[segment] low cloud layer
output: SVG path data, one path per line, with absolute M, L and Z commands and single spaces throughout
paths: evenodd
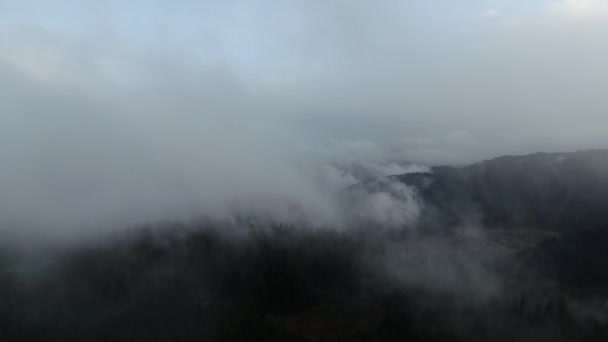
M 502 2 L 476 2 L 456 7 L 439 1 L 411 2 L 387 1 L 380 5 L 365 1 L 301 2 L 279 5 L 263 1 L 256 6 L 240 1 L 228 4 L 181 2 L 174 6 L 153 2 L 134 6 L 111 0 L 106 6 L 91 0 L 74 5 L 62 0 L 52 9 L 47 3 L 25 1 L 0 15 L 0 214 L 3 229 L 74 227 L 129 225 L 151 220 L 188 219 L 200 215 L 227 216 L 234 207 L 280 210 L 279 219 L 294 211 L 319 225 L 336 225 L 344 220 L 336 194 L 360 180 L 359 169 L 378 176 L 405 172 L 410 162 L 421 164 L 460 164 L 502 154 L 607 147 L 608 27 L 605 17 L 606 0 L 545 1 L 527 6 Z M 407 221 L 390 213 L 402 210 L 377 197 L 378 205 L 365 206 L 390 220 Z M 404 211 L 415 216 L 415 208 Z

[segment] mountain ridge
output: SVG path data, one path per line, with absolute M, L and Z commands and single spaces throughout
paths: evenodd
M 567 153 L 537 153 L 520 156 L 503 156 L 462 167 L 446 166 L 432 167 L 430 173 L 413 173 L 391 176 L 390 179 L 413 187 L 424 204 L 419 224 L 428 228 L 436 228 L 440 226 L 454 227 L 471 220 L 478 221 L 484 226 L 492 228 L 517 227 L 532 228 L 544 230 L 567 231 L 594 227 L 608 221 L 608 207 L 604 201 L 608 196 L 608 150 L 589 150 Z

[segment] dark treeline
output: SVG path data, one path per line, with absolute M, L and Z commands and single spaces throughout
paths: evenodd
M 552 285 L 554 280 L 532 280 L 530 274 L 511 266 L 488 264 L 483 266 L 496 273 L 504 286 L 501 291 L 484 298 L 467 298 L 465 290 L 440 291 L 429 284 L 396 280 L 389 265 L 395 249 L 409 249 L 406 241 L 370 234 L 300 229 L 294 227 L 242 228 L 203 225 L 204 227 L 169 227 L 140 230 L 96 244 L 50 251 L 38 257 L 19 257 L 7 252 L 0 259 L 0 332 L 4 341 L 400 341 L 608 341 L 608 325 L 577 303 L 567 288 Z M 420 268 L 451 267 L 422 262 Z M 402 272 L 409 271 L 406 263 Z

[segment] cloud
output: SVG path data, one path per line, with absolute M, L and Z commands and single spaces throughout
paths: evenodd
M 608 1 L 604 0 L 562 0 L 551 5 L 551 10 L 559 15 L 563 16 L 570 19 L 580 20 L 608 18 Z
M 494 18 L 501 16 L 502 13 L 497 9 L 493 8 L 491 8 L 484 11 L 483 10 L 482 16 L 485 18 L 491 19 Z
M 0 42 L 4 52 L 0 64 L 2 99 L 5 110 L 0 116 L 1 206 L 0 213 L 2 229 L 43 236 L 101 231 L 158 220 L 190 220 L 202 216 L 229 220 L 236 216 L 337 227 L 345 219 L 336 198 L 342 191 L 360 180 L 344 171 L 351 163 L 365 165 L 371 176 L 408 170 L 388 161 L 388 155 L 376 154 L 383 149 L 372 142 L 345 142 L 341 148 L 314 145 L 308 135 L 302 135 L 288 118 L 281 117 L 271 105 L 273 100 L 239 80 L 232 70 L 185 65 L 177 61 L 150 55 L 133 55 L 121 46 L 90 46 L 83 42 L 69 44 L 49 31 L 34 31 L 5 36 Z
M 268 14 L 256 9 L 204 3 L 203 8 L 183 1 L 189 13 L 155 2 L 144 10 L 114 3 L 117 9 L 107 11 L 105 25 L 89 20 L 92 10 L 76 11 L 73 20 L 58 20 L 59 9 L 44 11 L 46 4 L 28 1 L 40 14 L 13 18 L 14 25 L 0 18 L 0 166 L 0 213 L 5 226 L 72 226 L 133 224 L 146 220 L 186 218 L 205 213 L 226 217 L 226 208 L 247 206 L 240 199 L 267 198 L 250 206 L 271 212 L 277 201 L 295 203 L 280 207 L 279 218 L 295 209 L 320 225 L 341 222 L 340 207 L 334 195 L 364 175 L 402 172 L 410 164 L 461 164 L 503 154 L 608 147 L 605 85 L 608 81 L 606 25 L 599 22 L 593 32 L 572 29 L 566 25 L 519 25 L 517 30 L 497 30 L 494 21 L 480 18 L 483 8 L 475 8 L 474 17 L 440 2 L 408 3 L 389 1 L 380 5 L 365 1 L 301 2 L 270 6 Z M 377 212 L 393 212 L 383 198 L 378 198 Z

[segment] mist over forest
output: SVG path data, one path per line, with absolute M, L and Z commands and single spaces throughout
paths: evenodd
M 0 341 L 404 341 L 605 341 L 608 337 L 608 119 L 608 0 L 540 0 L 535 2 L 486 0 L 458 2 L 412 0 L 258 1 L 74 1 L 0 1 Z

